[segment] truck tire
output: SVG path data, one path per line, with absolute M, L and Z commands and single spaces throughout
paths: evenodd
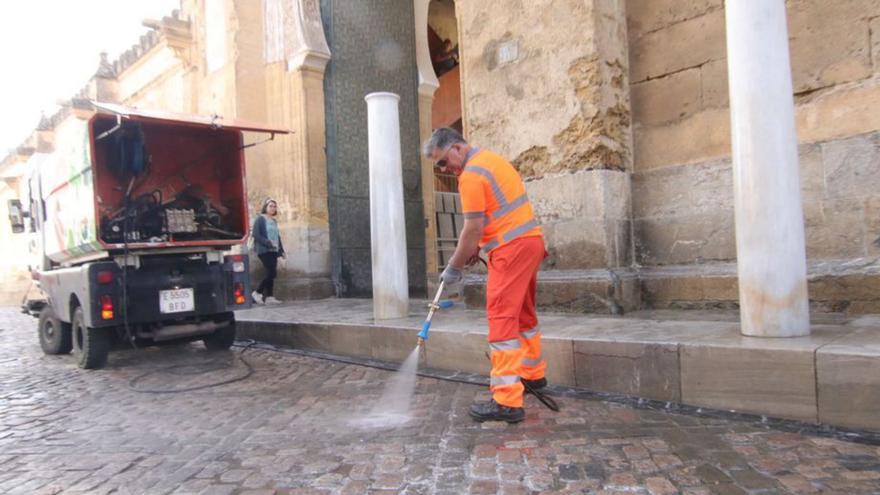
M 39 316 L 38 330 L 40 346 L 45 354 L 50 355 L 66 354 L 70 352 L 72 348 L 71 324 L 62 322 L 56 317 L 54 312 L 50 306 L 46 305 L 41 310 Z
M 236 330 L 234 315 L 228 319 L 229 323 L 228 325 L 217 329 L 211 334 L 206 336 L 202 339 L 206 347 L 210 351 L 220 351 L 227 350 L 231 347 L 235 340 Z
M 112 342 L 112 332 L 108 329 L 99 329 L 86 327 L 82 307 L 77 307 L 73 313 L 72 322 L 72 331 L 74 355 L 76 356 L 78 367 L 85 369 L 99 369 L 105 366 Z

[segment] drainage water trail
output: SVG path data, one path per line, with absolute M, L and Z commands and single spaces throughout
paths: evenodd
M 367 416 L 353 422 L 359 426 L 371 428 L 383 428 L 400 426 L 409 421 L 412 396 L 415 385 L 420 347 L 416 346 L 397 372 L 393 374 L 387 383 L 382 396 Z

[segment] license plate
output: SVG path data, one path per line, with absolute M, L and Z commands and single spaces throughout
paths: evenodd
M 190 311 L 194 311 L 194 294 L 192 288 L 164 290 L 159 291 L 160 313 L 174 313 Z

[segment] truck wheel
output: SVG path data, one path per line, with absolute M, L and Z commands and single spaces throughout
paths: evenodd
M 211 334 L 203 338 L 203 341 L 206 347 L 209 351 L 218 351 L 227 350 L 231 347 L 235 340 L 236 333 L 234 316 L 228 320 L 229 324 L 228 325 L 217 329 Z
M 77 359 L 77 363 L 80 368 L 87 369 L 98 369 L 104 367 L 107 361 L 108 354 L 112 343 L 112 334 L 109 329 L 99 329 L 86 327 L 82 307 L 77 307 L 73 313 L 72 322 L 72 332 L 74 353 Z
M 38 330 L 40 346 L 45 354 L 49 355 L 66 354 L 70 352 L 72 348 L 71 325 L 60 321 L 55 315 L 51 307 L 47 305 L 41 309 L 39 316 Z

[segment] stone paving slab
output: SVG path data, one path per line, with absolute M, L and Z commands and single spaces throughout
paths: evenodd
M 880 382 L 871 370 L 880 369 L 880 317 L 868 315 L 850 319 L 838 314 L 815 315 L 811 336 L 785 339 L 741 336 L 736 312 L 678 311 L 641 311 L 622 317 L 598 315 L 540 314 L 540 326 L 545 339 L 544 355 L 548 363 L 548 378 L 554 383 L 631 396 L 851 428 L 880 431 Z M 265 341 L 320 351 L 392 361 L 403 360 L 411 350 L 426 313 L 427 301 L 411 301 L 408 318 L 374 321 L 370 299 L 328 299 L 258 307 L 238 314 L 240 334 Z M 434 315 L 424 364 L 433 368 L 488 374 L 485 338 L 488 330 L 484 312 L 457 305 Z
M 201 344 L 168 345 L 157 348 L 114 350 L 105 370 L 80 371 L 70 356 L 44 356 L 38 347 L 35 318 L 0 309 L 0 493 L 19 494 L 232 494 L 575 494 L 798 494 L 805 493 L 880 494 L 880 447 L 794 432 L 782 432 L 754 423 L 633 408 L 615 403 L 558 396 L 562 411 L 554 414 L 528 395 L 526 421 L 517 425 L 473 422 L 466 414 L 470 403 L 489 397 L 484 387 L 418 377 L 407 423 L 369 428 L 360 421 L 376 404 L 395 372 L 257 348 L 209 354 Z M 247 376 L 244 358 L 254 373 L 247 379 L 185 393 L 144 393 L 137 390 L 179 390 Z

